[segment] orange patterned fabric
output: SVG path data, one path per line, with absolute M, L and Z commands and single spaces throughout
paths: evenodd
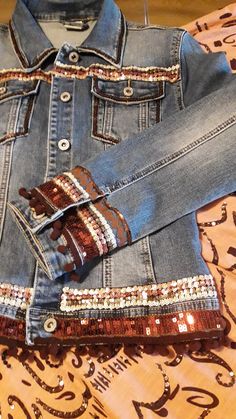
M 224 347 L 210 349 L 196 342 L 190 347 L 185 348 L 184 356 L 181 344 L 172 347 L 119 345 L 75 348 L 65 349 L 53 345 L 39 350 L 0 346 L 2 361 L 0 367 L 0 400 L 1 418 L 6 419 L 42 418 L 49 419 L 54 417 L 87 419 L 91 418 L 126 419 L 137 418 L 150 419 L 160 417 L 199 419 L 208 416 L 215 419 L 234 418 L 236 414 L 235 379 L 233 370 L 236 369 L 236 320 L 235 309 L 236 281 L 236 195 L 231 195 L 204 208 L 198 212 L 199 231 L 202 242 L 202 254 L 216 280 L 222 303 L 222 310 L 227 321 L 228 331 Z M 236 71 L 236 3 L 226 7 L 185 26 L 195 37 L 206 51 L 216 51 L 225 50 L 233 71 Z

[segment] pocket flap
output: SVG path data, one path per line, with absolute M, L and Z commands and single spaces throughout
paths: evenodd
M 8 80 L 7 82 L 1 83 L 0 84 L 0 103 L 2 103 L 10 99 L 14 99 L 14 98 L 27 96 L 29 95 L 33 95 L 37 93 L 39 87 L 40 81 L 31 80 L 27 81 L 17 80 L 13 79 L 15 80 Z
M 112 102 L 127 104 L 139 103 L 163 98 L 165 94 L 164 91 L 164 81 L 151 82 L 151 81 L 128 80 L 116 81 L 104 81 L 94 77 L 92 85 L 92 93 L 96 96 Z
M 1 146 L 7 142 L 11 141 L 17 137 L 24 136 L 28 134 L 34 100 L 39 89 L 40 81 L 34 80 L 25 81 L 17 79 L 15 80 L 8 80 L 5 82 L 0 83 L 0 116 L 1 114 L 0 123 L 0 144 Z

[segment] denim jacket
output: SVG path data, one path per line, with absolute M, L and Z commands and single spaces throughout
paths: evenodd
M 224 326 L 215 282 L 202 258 L 195 215 L 195 210 L 219 197 L 235 191 L 235 117 L 234 100 L 236 87 L 223 53 L 205 54 L 196 41 L 183 29 L 140 25 L 127 22 L 113 0 L 80 0 L 53 2 L 46 0 L 18 0 L 9 25 L 0 25 L 0 314 L 0 333 L 2 337 L 16 339 L 30 345 L 53 340 L 64 343 L 149 342 L 168 343 L 206 338 L 216 339 L 222 335 Z

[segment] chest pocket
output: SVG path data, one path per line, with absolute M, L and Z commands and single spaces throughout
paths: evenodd
M 0 146 L 5 143 L 17 137 L 27 135 L 29 130 L 30 122 L 33 106 L 35 96 L 38 90 L 39 85 L 39 81 L 28 81 L 26 82 L 18 80 L 11 80 L 4 83 L 0 83 Z
M 159 122 L 161 113 L 161 100 L 165 95 L 165 86 L 164 81 L 153 82 L 147 81 L 126 80 L 122 81 L 106 81 L 95 78 L 92 84 L 92 111 L 93 115 L 92 126 L 92 137 L 107 143 L 115 144 Z
M 7 197 L 9 182 L 14 141 L 21 137 L 27 136 L 30 128 L 30 123 L 33 110 L 34 100 L 39 87 L 39 82 L 32 81 L 10 80 L 0 84 L 0 240 L 1 240 L 4 224 Z

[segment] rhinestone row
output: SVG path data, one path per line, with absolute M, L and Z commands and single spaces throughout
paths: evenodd
M 32 298 L 33 290 L 32 288 L 25 288 L 17 285 L 13 285 L 4 283 L 0 283 L 0 304 L 8 305 L 20 308 L 22 310 L 26 310 L 30 303 Z
M 178 302 L 193 300 L 200 298 L 213 298 L 217 297 L 216 287 L 213 279 L 211 275 L 202 275 L 194 277 L 185 278 L 174 281 L 168 283 L 120 288 L 85 289 L 81 290 L 64 287 L 61 297 L 61 302 L 60 307 L 62 311 L 68 312 L 86 309 L 111 309 L 135 306 L 160 306 L 169 305 Z

